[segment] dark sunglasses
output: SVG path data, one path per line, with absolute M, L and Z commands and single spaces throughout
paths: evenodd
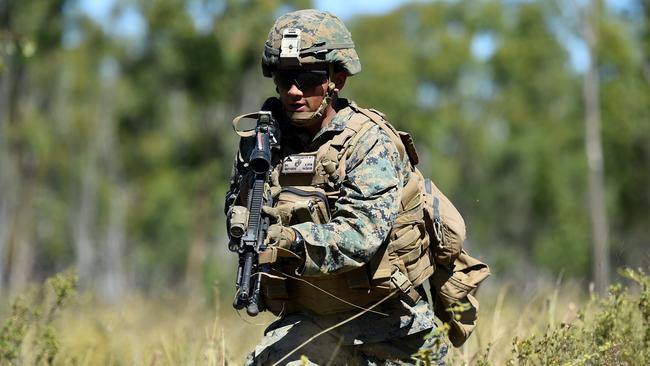
M 274 80 L 278 86 L 284 89 L 289 89 L 295 84 L 300 90 L 310 90 L 322 84 L 326 80 L 328 75 L 326 70 L 298 70 L 300 71 L 292 70 L 279 70 L 274 73 Z

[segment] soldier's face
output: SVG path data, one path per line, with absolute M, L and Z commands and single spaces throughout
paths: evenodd
M 279 69 L 274 74 L 274 81 L 278 89 L 280 99 L 285 109 L 289 112 L 316 112 L 326 94 L 328 82 L 327 71 L 322 68 L 315 68 L 285 69 Z

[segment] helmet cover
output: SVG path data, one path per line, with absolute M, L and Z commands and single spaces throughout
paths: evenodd
M 273 70 L 279 66 L 299 66 L 309 64 L 339 64 L 349 77 L 361 71 L 361 65 L 350 33 L 341 20 L 331 13 L 312 9 L 306 9 L 288 13 L 278 18 L 269 33 L 264 49 L 262 60 L 262 68 L 264 76 L 270 77 Z

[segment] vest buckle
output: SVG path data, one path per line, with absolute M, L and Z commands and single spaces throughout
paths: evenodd
M 409 280 L 407 276 L 400 271 L 396 269 L 391 276 L 391 279 L 392 283 L 404 293 L 409 293 L 413 286 L 412 282 Z

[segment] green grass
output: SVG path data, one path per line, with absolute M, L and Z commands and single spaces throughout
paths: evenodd
M 75 275 L 68 273 L 51 278 L 43 285 L 34 287 L 1 308 L 0 349 L 0 365 L 209 365 L 242 364 L 244 357 L 255 345 L 272 316 L 266 313 L 253 319 L 235 312 L 228 301 L 208 303 L 204 296 L 177 292 L 170 292 L 153 297 L 134 294 L 115 304 L 101 303 L 88 293 L 75 294 Z M 479 325 L 470 340 L 460 349 L 453 349 L 448 358 L 449 365 L 642 365 L 650 363 L 650 278 L 642 271 L 623 270 L 621 274 L 629 286 L 618 284 L 612 286 L 606 298 L 591 297 L 575 283 L 554 283 L 531 294 L 516 293 L 507 283 L 480 294 L 481 305 Z

